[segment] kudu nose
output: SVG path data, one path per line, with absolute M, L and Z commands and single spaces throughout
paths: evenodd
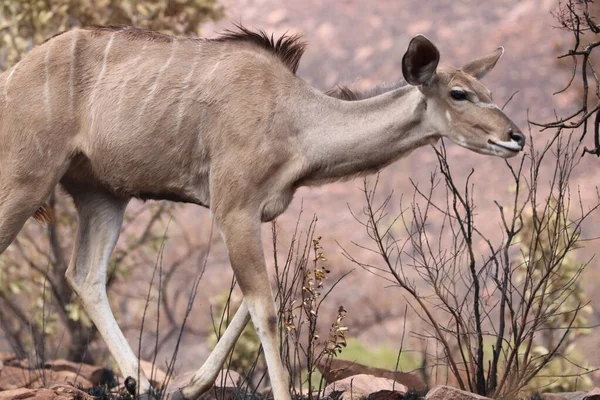
M 526 142 L 526 138 L 524 134 L 523 133 L 519 131 L 515 131 L 511 128 L 509 132 L 510 136 L 511 139 L 518 143 L 522 150 L 524 147 Z

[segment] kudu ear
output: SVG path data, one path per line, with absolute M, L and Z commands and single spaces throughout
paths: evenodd
M 440 57 L 439 51 L 433 43 L 423 35 L 417 35 L 410 42 L 407 50 L 402 59 L 402 70 L 404 78 L 409 84 L 415 86 L 424 85 L 430 83 L 434 78 Z
M 504 47 L 498 47 L 495 51 L 485 56 L 470 62 L 461 68 L 466 73 L 478 79 L 482 79 L 489 71 L 493 69 L 493 68 L 504 53 Z

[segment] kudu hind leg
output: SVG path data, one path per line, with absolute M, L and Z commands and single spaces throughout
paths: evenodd
M 35 212 L 35 209 L 24 204 L 18 199 L 13 198 L 8 202 L 0 204 L 0 255 L 10 245 L 31 215 Z
M 116 244 L 122 224 L 124 212 L 128 201 L 116 198 L 108 194 L 96 192 L 79 192 L 67 189 L 73 196 L 79 216 L 77 239 L 73 254 L 66 276 L 73 290 L 77 293 L 84 308 L 95 325 L 117 363 L 124 377 L 130 376 L 137 380 L 139 375 L 138 388 L 141 394 L 150 391 L 150 384 L 142 371 L 138 371 L 138 360 L 123 334 L 116 321 L 109 304 L 106 289 L 107 268 L 110 256 Z
M 188 399 L 197 397 L 212 387 L 228 356 L 246 326 L 250 320 L 250 315 L 245 301 L 243 301 L 215 347 L 200 369 L 196 372 L 184 389 L 174 388 L 180 390 L 184 398 Z M 177 399 L 177 396 L 172 397 Z
M 0 255 L 10 245 L 24 225 L 25 223 L 48 198 L 51 192 L 58 182 L 59 176 L 40 176 L 31 179 L 27 182 L 16 180 L 9 180 L 8 176 L 0 174 Z M 0 164 L 1 169 L 6 167 Z

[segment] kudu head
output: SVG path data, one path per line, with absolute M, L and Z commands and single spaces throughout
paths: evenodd
M 505 158 L 514 156 L 525 147 L 525 135 L 500 109 L 491 99 L 491 92 L 479 81 L 492 69 L 503 54 L 503 47 L 499 48 L 490 54 L 470 62 L 460 69 L 448 67 L 438 67 L 440 55 L 435 45 L 421 34 L 412 39 L 402 61 L 402 67 L 404 78 L 410 85 L 417 86 L 427 99 L 426 119 L 431 124 L 431 128 L 443 137 L 447 137 L 459 145 L 479 153 L 499 156 Z

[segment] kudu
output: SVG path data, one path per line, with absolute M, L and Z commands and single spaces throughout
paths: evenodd
M 263 33 L 240 28 L 215 39 L 180 38 L 126 27 L 101 27 L 70 30 L 36 47 L 14 67 L 0 76 L 0 254 L 10 244 L 28 218 L 40 211 L 58 182 L 72 196 L 79 215 L 77 240 L 66 276 L 125 376 L 140 377 L 138 388 L 142 394 L 151 391 L 148 381 L 138 369 L 136 357 L 119 328 L 108 303 L 105 284 L 107 264 L 118 237 L 125 209 L 131 198 L 171 200 L 198 204 L 210 208 L 227 247 L 230 261 L 245 300 L 212 354 L 187 385 L 173 393 L 173 398 L 193 399 L 212 385 L 230 349 L 251 316 L 263 347 L 276 400 L 289 399 L 288 378 L 280 360 L 276 333 L 278 321 L 266 269 L 260 232 L 261 222 L 273 220 L 287 208 L 298 186 L 317 185 L 376 171 L 416 149 L 444 137 L 476 152 L 508 158 L 517 154 L 524 147 L 525 137 L 491 100 L 490 92 L 479 81 L 502 56 L 502 48 L 459 69 L 438 66 L 439 50 L 424 36 L 413 37 L 401 62 L 405 85 L 363 100 L 347 101 L 319 92 L 294 75 L 305 46 L 298 36 L 284 36 L 277 41 Z

